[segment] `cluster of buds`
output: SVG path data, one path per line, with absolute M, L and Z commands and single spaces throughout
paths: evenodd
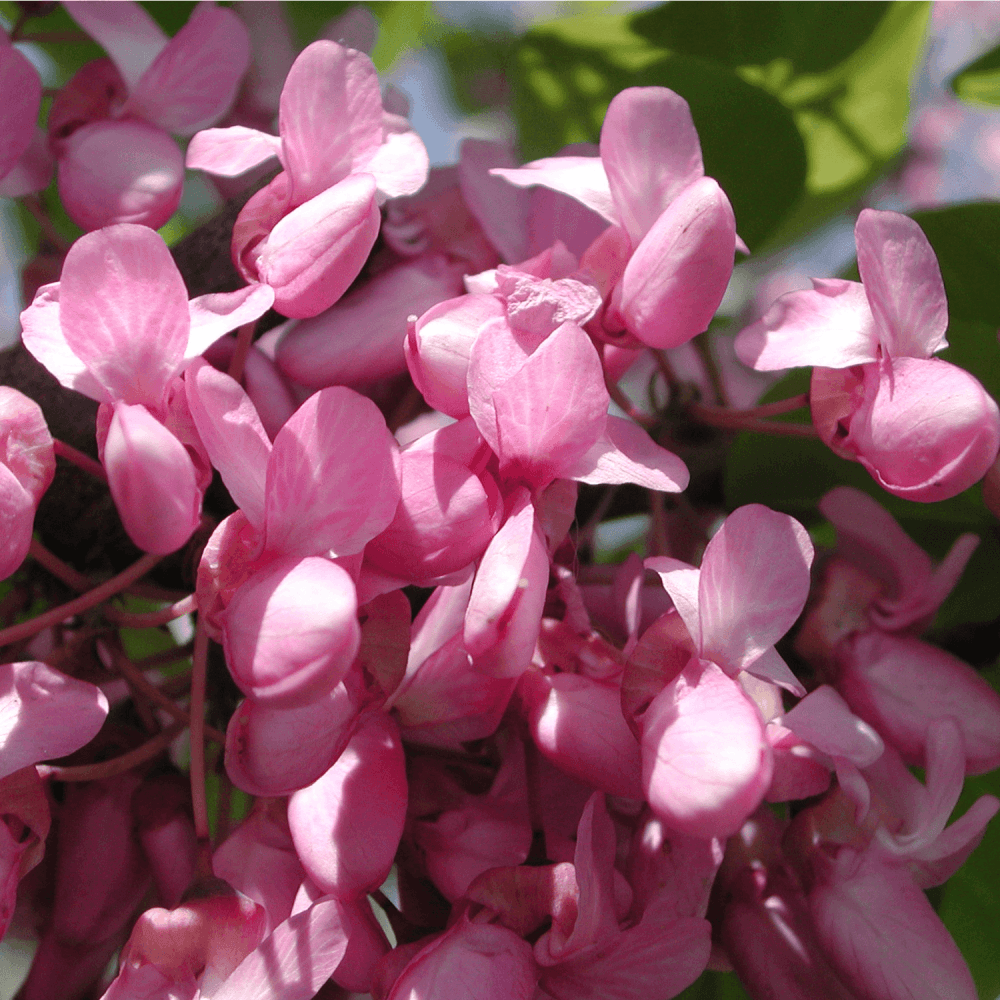
M 432 169 L 399 94 L 381 91 L 370 57 L 330 39 L 313 42 L 285 67 L 259 59 L 254 71 L 280 74 L 276 135 L 241 123 L 236 95 L 257 39 L 232 11 L 203 3 L 170 41 L 136 3 L 64 5 L 110 58 L 86 65 L 51 103 L 46 139 L 36 127 L 41 89 L 30 63 L 4 40 L 0 78 L 22 82 L 1 113 L 0 184 L 18 196 L 49 181 L 38 165 L 50 156 L 67 213 L 85 230 L 21 316 L 23 346 L 65 389 L 97 401 L 92 457 L 51 436 L 40 406 L 14 388 L 0 388 L 2 575 L 13 578 L 0 643 L 20 660 L 0 666 L 0 928 L 40 940 L 19 1000 L 244 1000 L 370 994 L 378 1000 L 575 1000 L 677 996 L 708 968 L 734 969 L 755 999 L 976 1000 L 962 955 L 921 890 L 944 883 L 974 850 L 1000 803 L 988 794 L 948 826 L 965 777 L 1000 767 L 1000 695 L 970 666 L 920 637 L 964 570 L 977 539 L 964 535 L 938 567 L 871 496 L 840 486 L 819 504 L 839 541 L 818 563 L 808 530 L 790 516 L 753 503 L 730 512 L 685 500 L 690 478 L 680 427 L 775 430 L 775 406 L 743 411 L 693 402 L 670 357 L 709 327 L 743 245 L 726 192 L 706 172 L 688 103 L 666 87 L 627 88 L 611 100 L 597 146 L 517 166 L 499 143 L 467 142 L 457 167 Z M 886 491 L 922 503 L 951 497 L 983 478 L 1000 448 L 1000 410 L 974 377 L 941 359 L 948 311 L 937 259 L 917 223 L 897 213 L 863 210 L 856 225 L 861 283 L 827 279 L 781 298 L 736 340 L 740 359 L 761 371 L 812 364 L 812 434 L 866 468 Z M 172 253 L 156 231 L 180 200 L 184 164 L 173 136 L 190 137 L 185 163 L 230 185 L 257 182 L 229 234 L 241 287 L 190 297 Z M 32 533 L 59 456 L 99 482 L 141 558 L 103 583 L 64 561 Z M 648 557 L 595 566 L 593 533 L 619 488 L 641 496 L 653 514 Z M 158 628 L 194 615 L 192 643 L 135 661 L 118 628 Z M 18 603 L 22 562 L 80 595 L 41 610 Z M 654 412 L 641 410 L 618 384 L 646 360 L 669 400 Z M 177 551 L 194 567 L 181 594 L 143 578 Z M 160 600 L 153 611 L 128 611 L 112 599 L 127 590 Z M 233 787 L 254 802 L 236 823 Z M 271 309 L 281 324 L 254 337 Z

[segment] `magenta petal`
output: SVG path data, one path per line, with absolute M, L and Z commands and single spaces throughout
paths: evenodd
M 332 766 L 348 743 L 357 719 L 357 709 L 342 683 L 328 695 L 299 708 L 268 708 L 246 698 L 238 707 L 227 726 L 225 760 L 227 772 L 234 784 L 251 795 L 271 797 L 289 794 L 314 782 Z
M 399 503 L 400 489 L 395 460 L 397 446 L 375 404 L 351 390 L 337 387 L 323 390 L 309 398 L 284 425 L 275 438 L 267 472 L 266 533 L 268 550 L 289 555 L 310 555 L 331 552 L 336 556 L 353 555 L 391 523 Z
M 500 177 L 517 187 L 529 187 L 540 185 L 571 196 L 613 224 L 619 223 L 617 210 L 614 204 L 606 172 L 599 156 L 566 156 L 546 158 L 534 161 L 518 169 L 493 168 L 489 174 Z
M 860 213 L 855 229 L 859 269 L 883 347 L 890 357 L 927 358 L 947 346 L 945 335 L 948 324 L 947 300 L 939 266 L 932 247 L 917 223 L 906 216 L 893 212 L 865 209 Z
M 621 224 L 628 232 L 634 246 L 638 245 L 662 213 L 681 191 L 701 178 L 704 172 L 699 139 L 686 101 L 679 95 L 664 87 L 633 87 L 623 91 L 613 98 L 606 113 L 601 133 L 601 155 Z
M 11 198 L 19 198 L 38 192 L 47 188 L 52 179 L 55 166 L 55 160 L 50 150 L 45 132 L 38 126 L 31 133 L 29 144 L 25 152 L 10 171 L 0 179 L 0 197 Z
M 263 530 L 265 519 L 265 490 L 267 463 L 271 452 L 271 444 L 250 399 L 236 381 L 204 362 L 199 360 L 185 374 L 186 398 L 199 435 L 212 464 L 220 473 L 233 499 L 254 527 Z
M 275 309 L 288 317 L 303 318 L 317 315 L 339 299 L 358 275 L 376 239 L 380 221 L 373 176 L 364 173 L 351 175 L 282 217 L 256 251 L 256 268 L 259 280 L 272 286 L 275 291 Z
M 814 289 L 787 293 L 774 302 L 762 318 L 742 331 L 736 338 L 736 352 L 743 363 L 757 370 L 768 371 L 807 365 L 814 365 L 837 369 L 874 361 L 878 358 L 878 337 L 873 316 L 863 287 L 860 283 L 836 279 L 813 279 Z
M 185 285 L 161 236 L 143 226 L 121 225 L 91 233 L 78 240 L 69 251 L 61 274 L 59 307 L 60 321 L 68 346 L 116 400 L 158 408 L 163 404 L 166 387 L 181 363 L 191 327 Z
M 3 108 L 0 112 L 0 179 L 7 177 L 29 147 L 35 132 L 41 97 L 41 82 L 38 73 L 26 57 L 4 38 L 0 42 L 0 93 L 4 94 Z
M 576 323 L 564 323 L 548 337 L 512 377 L 506 380 L 492 395 L 496 418 L 499 456 L 502 474 L 541 487 L 563 474 L 564 468 L 572 468 L 603 434 L 607 420 L 608 395 L 599 358 L 591 340 Z
M 643 782 L 651 808 L 669 828 L 694 837 L 727 837 L 734 833 L 761 801 L 771 781 L 772 757 L 760 712 L 735 681 L 726 676 L 713 662 L 692 660 L 688 667 L 654 699 L 642 720 Z
M 65 7 L 70 16 L 94 39 L 103 47 L 115 64 L 130 89 L 134 88 L 143 74 L 169 41 L 155 20 L 137 2 L 109 2 L 99 3 L 70 0 Z
M 655 348 L 674 348 L 706 330 L 725 293 L 733 268 L 735 240 L 735 219 L 728 198 L 712 178 L 703 178 L 682 191 L 662 213 L 635 250 L 626 267 L 621 281 L 621 309 L 628 331 L 644 343 Z
M 191 457 L 179 440 L 141 405 L 116 404 L 103 451 L 103 460 L 111 493 L 125 528 L 133 542 L 147 553 L 165 554 L 174 551 L 185 543 L 199 524 L 202 498 Z
M 95 685 L 69 677 L 44 663 L 28 661 L 0 665 L 0 779 L 28 765 L 64 756 L 88 743 L 99 731 L 108 713 L 108 700 Z
M 747 505 L 733 512 L 710 541 L 702 560 L 698 604 L 701 623 L 701 655 L 731 673 L 740 668 L 745 669 L 788 631 L 802 610 L 809 591 L 813 548 L 806 531 L 795 519 L 759 505 Z
M 852 419 L 847 444 L 880 485 L 894 495 L 920 502 L 932 502 L 953 497 L 979 481 L 995 460 L 1000 442 L 1000 414 L 996 403 L 972 374 L 943 360 L 899 357 L 865 369 L 865 400 Z
M 252 577 L 236 591 L 223 617 L 223 639 L 227 662 L 235 682 L 261 705 L 272 707 L 302 705 L 328 693 L 343 679 L 359 648 L 360 636 L 354 582 L 345 570 L 325 558 L 283 559 Z
M 646 488 L 667 492 L 681 492 L 688 487 L 689 477 L 688 469 L 680 458 L 655 443 L 646 431 L 630 420 L 609 415 L 601 438 L 573 463 L 561 468 L 561 475 L 587 484 L 616 484 L 633 483 Z
M 887 1000 L 976 1000 L 977 992 L 962 955 L 926 898 L 904 867 L 872 847 L 860 855 L 845 847 L 837 857 L 829 879 L 814 888 L 808 897 L 817 935 L 834 968 L 856 995 Z
M 283 162 L 292 179 L 293 205 L 300 205 L 340 182 L 355 169 L 363 169 L 382 143 L 382 101 L 374 65 L 367 55 L 322 39 L 311 44 L 299 55 L 288 74 L 281 94 L 279 123 L 283 149 Z
M 186 157 L 187 169 L 198 169 L 217 176 L 236 177 L 278 155 L 281 149 L 281 140 L 277 137 L 241 125 L 227 128 L 206 129 L 193 136 L 188 146 Z
M 232 104 L 250 58 L 249 34 L 246 27 L 233 11 L 213 5 L 197 6 L 188 21 L 160 52 L 132 90 L 124 112 L 140 117 L 175 135 L 188 136 L 218 120 Z
M 338 900 L 322 897 L 307 909 L 296 913 L 282 923 L 244 959 L 212 996 L 214 1000 L 311 1000 L 335 971 L 345 955 L 348 941 L 342 907 Z
M 407 803 L 407 784 L 403 751 L 397 724 L 385 713 L 376 713 L 360 726 L 333 767 L 314 783 L 292 794 L 288 804 L 288 822 L 296 850 L 308 874 L 321 889 L 344 901 L 353 900 L 379 887 L 388 875 L 402 835 Z
M 165 224 L 177 208 L 182 194 L 185 158 L 174 141 L 164 130 L 139 120 L 103 120 L 82 126 L 67 139 L 58 159 L 57 173 L 59 193 L 68 214 L 82 229 L 90 231 L 120 223 L 135 223 L 155 229 Z M 121 156 L 121 148 L 128 148 L 129 156 Z

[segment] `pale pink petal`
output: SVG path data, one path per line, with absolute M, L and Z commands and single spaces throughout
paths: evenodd
M 687 102 L 679 95 L 664 87 L 633 87 L 623 91 L 613 98 L 606 113 L 601 133 L 601 156 L 621 223 L 628 232 L 634 246 L 638 245 L 670 203 L 704 174 L 700 145 Z
M 226 177 L 236 177 L 278 155 L 281 149 L 281 140 L 277 137 L 243 126 L 233 126 L 226 128 L 205 129 L 193 136 L 187 148 L 186 159 L 186 168 L 201 170 L 214 175 Z
M 807 798 L 821 794 L 829 788 L 832 778 L 831 768 L 828 763 L 824 763 L 821 755 L 805 741 L 799 738 L 790 730 L 774 722 L 769 722 L 765 729 L 765 736 L 772 749 L 774 765 L 772 779 L 764 799 L 771 804 Z
M 678 613 L 687 629 L 696 651 L 699 655 L 702 647 L 702 620 L 699 611 L 699 594 L 701 570 L 671 557 L 655 556 L 645 559 L 644 565 L 658 574 L 665 589 L 670 596 Z
M 184 157 L 176 143 L 166 132 L 151 124 L 137 120 L 103 120 L 83 125 L 66 140 L 57 162 L 57 177 L 60 196 L 71 219 L 84 230 L 91 231 L 119 223 L 134 223 L 154 229 L 164 225 L 176 210 L 182 194 L 184 174 Z M 120 155 L 123 148 L 129 149 L 129 156 Z
M 701 655 L 731 673 L 740 668 L 745 669 L 789 630 L 802 610 L 809 591 L 813 548 L 807 532 L 795 519 L 759 505 L 747 505 L 733 512 L 709 542 L 702 560 L 698 604 L 702 629 Z
M 94 376 L 83 362 L 70 348 L 63 333 L 60 321 L 60 282 L 40 286 L 31 305 L 21 313 L 22 340 L 27 350 L 65 387 L 73 389 L 99 402 L 112 402 L 112 395 Z
M 223 335 L 262 316 L 272 305 L 274 298 L 273 289 L 265 285 L 250 285 L 232 292 L 211 293 L 197 297 L 189 302 L 191 329 L 184 355 L 186 359 L 197 357 Z
M 321 192 L 283 217 L 274 225 L 266 239 L 251 252 L 259 281 L 271 285 L 275 291 L 275 310 L 294 319 L 316 316 L 339 299 L 358 275 L 376 239 L 380 220 L 374 178 L 369 174 L 354 174 Z
M 0 179 L 6 177 L 16 165 L 28 148 L 35 133 L 41 97 L 41 81 L 37 72 L 27 58 L 4 38 L 0 42 L 0 93 L 4 93 L 4 103 L 0 118 Z
M 851 713 L 846 703 L 836 691 L 827 685 L 821 685 L 804 698 L 782 718 L 782 724 L 823 752 L 834 757 L 844 757 L 860 767 L 867 767 L 880 757 L 884 749 L 881 738 L 870 726 Z
M 108 713 L 108 700 L 94 685 L 70 677 L 41 662 L 28 661 L 0 665 L 0 778 L 33 764 L 66 755 L 88 743 L 99 731 Z
M 154 19 L 136 2 L 111 1 L 101 2 L 71 0 L 65 5 L 68 13 L 84 30 L 102 46 L 114 62 L 130 89 L 134 88 L 139 80 L 169 41 Z
M 250 58 L 249 36 L 246 27 L 233 11 L 209 3 L 195 8 L 187 22 L 159 53 L 131 91 L 124 113 L 140 117 L 176 135 L 188 136 L 216 122 L 232 104 Z
M 537 160 L 516 169 L 494 168 L 489 171 L 492 175 L 501 177 L 516 187 L 529 187 L 540 185 L 571 196 L 613 224 L 619 224 L 618 213 L 613 200 L 607 175 L 600 156 L 563 156 Z
M 513 376 L 505 381 L 492 395 L 497 427 L 497 450 L 503 475 L 541 487 L 564 474 L 565 468 L 573 468 L 604 432 L 610 399 L 605 385 L 600 360 L 590 338 L 574 323 L 564 323 L 546 339 Z
M 441 255 L 422 255 L 389 268 L 346 295 L 325 312 L 297 323 L 282 339 L 278 347 L 276 360 L 283 373 L 300 384 L 312 389 L 335 385 L 359 386 L 404 373 L 407 365 L 404 349 L 408 317 L 421 314 L 461 291 L 461 269 Z M 461 389 L 464 397 L 464 371 Z
M 405 346 L 406 361 L 415 384 L 429 405 L 457 419 L 469 414 L 467 383 L 471 351 L 481 328 L 490 320 L 503 320 L 505 315 L 503 303 L 494 295 L 463 295 L 441 302 L 427 310 L 416 322 L 409 325 Z
M 860 856 L 845 847 L 836 858 L 829 880 L 820 883 L 809 893 L 809 905 L 824 952 L 847 985 L 860 996 L 872 996 L 884 1000 L 975 1000 L 978 994 L 962 955 L 926 898 L 904 867 L 872 847 Z
M 771 781 L 772 757 L 759 711 L 735 682 L 725 675 L 714 663 L 692 660 L 688 667 L 654 699 L 642 720 L 643 782 L 650 806 L 669 828 L 691 836 L 726 837 L 734 833 L 762 799 Z
M 878 354 L 878 337 L 873 316 L 863 287 L 860 283 L 836 279 L 813 279 L 814 289 L 784 294 L 774 303 L 760 320 L 743 330 L 736 339 L 736 352 L 743 363 L 762 372 L 806 365 L 840 368 L 876 361 Z
M 933 502 L 954 496 L 980 481 L 995 460 L 1000 442 L 1000 414 L 996 403 L 972 374 L 938 358 L 920 359 L 901 356 L 865 370 L 865 400 L 852 419 L 846 444 L 881 486 L 894 495 L 920 502 Z
M 884 739 L 895 747 L 909 764 L 926 767 L 926 738 L 929 725 L 937 718 L 951 716 L 960 728 L 965 749 L 967 774 L 984 773 L 1000 765 L 1000 696 L 975 670 L 945 651 L 905 634 L 891 635 L 874 631 L 853 637 L 840 654 L 837 687 L 853 711 L 877 728 Z
M 924 889 L 942 884 L 955 874 L 983 838 L 987 825 L 1000 810 L 1000 801 L 994 795 L 982 795 L 961 817 L 951 824 L 927 847 L 916 853 L 907 855 L 910 870 L 919 886 Z M 890 848 L 891 840 L 881 840 L 883 846 Z
M 59 316 L 66 343 L 117 402 L 143 403 L 156 409 L 162 405 L 167 384 L 181 363 L 190 328 L 187 293 L 182 278 L 161 236 L 143 226 L 121 225 L 88 234 L 77 241 L 67 255 L 60 283 Z
M 628 331 L 645 344 L 658 348 L 675 348 L 707 329 L 725 293 L 733 269 L 735 238 L 735 219 L 728 198 L 713 178 L 702 178 L 684 189 L 658 217 L 633 253 L 625 269 L 620 286 L 620 308 Z
M 360 640 L 355 585 L 346 571 L 325 558 L 309 557 L 302 559 L 282 559 L 252 577 L 237 590 L 223 616 L 223 640 L 227 664 L 237 685 L 263 707 L 300 707 L 330 692 L 344 677 L 358 651 Z
M 227 730 L 225 763 L 228 775 L 235 785 L 251 795 L 271 797 L 289 794 L 314 782 L 331 767 L 348 743 L 357 720 L 357 709 L 342 683 L 328 695 L 299 708 L 266 708 L 247 698 L 240 704 L 230 720 Z
M 855 229 L 859 270 L 884 349 L 890 357 L 927 358 L 947 346 L 945 335 L 948 324 L 947 303 L 939 266 L 934 251 L 918 224 L 906 216 L 893 212 L 865 209 L 860 213 Z
M 346 901 L 361 897 L 380 886 L 391 869 L 403 830 L 407 803 L 407 784 L 403 751 L 397 724 L 385 713 L 377 713 L 359 727 L 336 763 L 319 780 L 293 794 L 288 802 L 288 821 L 296 851 L 311 879 L 324 891 Z
M 598 237 L 608 229 L 608 222 L 600 215 L 568 195 L 547 188 L 539 187 L 530 192 L 529 243 L 524 253 L 507 261 L 513 263 L 540 252 L 559 241 L 575 256 L 581 258 Z M 619 229 L 626 244 L 629 237 Z
M 582 327 L 598 312 L 602 303 L 602 295 L 593 284 L 571 278 L 540 277 L 501 265 L 496 272 L 497 293 L 504 301 L 509 322 L 512 327 L 542 336 L 547 336 L 563 323 L 573 323 Z
M 0 531 L 2 535 L 0 542 L 0 580 L 4 580 L 18 569 L 29 552 L 37 501 L 6 465 L 0 464 Z
M 561 476 L 592 485 L 633 483 L 646 488 L 666 492 L 682 492 L 689 483 L 689 472 L 681 459 L 654 442 L 646 431 L 630 420 L 609 415 L 601 438 L 574 463 L 561 468 Z
M 397 446 L 375 404 L 351 390 L 339 387 L 322 390 L 308 399 L 277 434 L 267 471 L 266 530 L 268 550 L 290 555 L 311 555 L 331 551 L 338 556 L 355 554 L 391 523 L 399 503 L 400 489 L 395 460 Z
M 185 374 L 185 391 L 188 404 L 202 442 L 214 467 L 219 471 L 233 499 L 254 527 L 263 530 L 265 519 L 265 489 L 267 465 L 271 450 L 270 442 L 250 399 L 236 381 L 204 362 L 196 362 Z
M 620 689 L 616 685 L 602 684 L 577 674 L 563 673 L 548 677 L 531 670 L 523 679 L 520 688 L 522 701 L 528 709 L 528 724 L 535 743 L 548 759 L 563 771 L 594 787 L 613 795 L 642 800 L 640 748 L 622 714 Z
M 281 924 L 252 952 L 247 956 L 213 995 L 213 1000 L 311 1000 L 334 972 L 347 951 L 347 936 L 342 905 L 336 900 L 323 897 L 305 910 L 296 913 Z
M 412 128 L 406 118 L 386 112 L 383 116 L 383 136 L 382 143 L 370 158 L 365 160 L 364 155 L 355 157 L 355 167 L 373 175 L 383 199 L 412 195 L 421 189 L 427 180 L 429 168 L 428 154 L 422 139 Z
M 10 170 L 0 180 L 0 197 L 11 198 L 19 198 L 44 190 L 52 180 L 55 164 L 55 160 L 50 150 L 45 132 L 38 126 L 33 131 L 26 151 Z
M 123 524 L 132 541 L 146 552 L 161 554 L 173 552 L 188 540 L 200 522 L 202 493 L 197 484 L 194 466 L 187 450 L 175 436 L 142 405 L 116 404 L 104 446 L 102 459 L 108 476 L 108 484 Z
M 325 39 L 311 44 L 299 55 L 288 74 L 281 95 L 279 120 L 283 163 L 292 178 L 293 205 L 300 205 L 341 181 L 354 170 L 363 169 L 382 143 L 382 103 L 375 68 L 368 56 Z

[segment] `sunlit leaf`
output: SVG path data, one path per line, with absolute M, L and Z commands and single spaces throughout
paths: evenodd
M 997 46 L 962 69 L 951 79 L 950 86 L 954 93 L 962 99 L 969 102 L 992 105 L 1000 105 L 1000 46 Z

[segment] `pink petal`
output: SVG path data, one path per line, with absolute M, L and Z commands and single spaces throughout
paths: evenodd
M 4 580 L 18 569 L 28 554 L 31 541 L 37 502 L 6 465 L 0 464 L 0 531 L 2 535 L 0 542 L 0 580 Z
M 860 996 L 875 996 L 882 1000 L 937 1000 L 943 996 L 955 1000 L 976 1000 L 977 993 L 968 969 L 954 941 L 906 870 L 873 848 L 859 856 L 849 849 L 841 849 L 828 882 L 820 883 L 808 896 L 818 938 L 825 953 L 846 984 Z
M 864 287 L 860 283 L 836 279 L 812 279 L 814 288 L 808 291 L 795 291 L 781 296 L 758 321 L 742 331 L 736 339 L 736 352 L 743 363 L 761 372 L 807 365 L 814 365 L 837 369 L 875 361 L 878 356 L 878 334 Z
M 688 469 L 680 458 L 653 442 L 648 433 L 632 421 L 609 415 L 601 438 L 574 463 L 563 466 L 560 475 L 588 484 L 617 484 L 632 483 L 650 489 L 666 492 L 681 492 L 688 487 L 689 477 Z
M 572 468 L 604 432 L 610 399 L 605 386 L 600 360 L 590 338 L 574 323 L 564 323 L 544 341 L 517 372 L 493 393 L 492 401 L 496 413 L 498 449 L 502 474 L 540 487 L 560 476 L 564 468 Z
M 348 572 L 325 558 L 309 557 L 300 560 L 284 559 L 270 565 L 266 571 L 254 575 L 236 591 L 223 617 L 223 638 L 227 664 L 236 683 L 260 705 L 271 707 L 300 707 L 331 691 L 344 677 L 358 651 L 360 639 L 355 588 Z
M 3 462 L 36 503 L 51 484 L 55 471 L 53 441 L 42 411 L 38 404 L 16 389 L 0 385 L 0 437 L 4 447 Z
M 55 164 L 45 133 L 39 126 L 32 131 L 28 147 L 22 156 L 0 181 L 0 197 L 11 198 L 19 198 L 44 190 L 52 180 Z
M 258 279 L 275 289 L 275 309 L 288 317 L 303 318 L 317 315 L 339 299 L 358 275 L 376 239 L 380 218 L 375 196 L 375 180 L 370 174 L 354 174 L 320 193 L 283 217 L 275 224 L 267 238 L 254 252 Z
M 761 801 L 771 781 L 772 757 L 759 711 L 735 682 L 725 675 L 714 663 L 692 660 L 688 667 L 654 699 L 642 721 L 643 781 L 650 806 L 669 828 L 691 836 L 726 837 L 734 833 Z
M 61 274 L 59 307 L 60 321 L 67 345 L 116 401 L 161 407 L 167 385 L 181 363 L 190 328 L 187 291 L 171 255 L 160 235 L 142 226 L 122 225 L 91 233 L 78 240 L 69 251 Z
M 403 831 L 407 802 L 407 784 L 402 745 L 397 724 L 385 713 L 376 713 L 355 732 L 340 758 L 319 780 L 291 795 L 288 805 L 288 822 L 296 850 L 308 874 L 321 889 L 347 902 L 381 886 L 391 868 Z
M 363 169 L 382 143 L 382 103 L 375 68 L 368 56 L 325 39 L 311 44 L 299 55 L 288 74 L 282 91 L 279 118 L 283 163 L 292 180 L 293 204 L 300 205 L 340 182 L 354 170 Z
M 489 174 L 501 177 L 516 187 L 529 187 L 540 185 L 569 195 L 613 224 L 619 224 L 618 214 L 614 203 L 605 169 L 599 156 L 564 156 L 536 160 L 517 169 L 493 168 Z
M 779 686 L 799 697 L 805 696 L 805 689 L 776 649 L 772 645 L 745 667 L 746 673 L 756 678 L 770 682 Z
M 273 304 L 274 296 L 273 290 L 269 286 L 256 284 L 230 292 L 209 293 L 190 300 L 189 307 L 191 325 L 189 337 L 184 356 L 188 359 L 199 356 L 223 335 L 245 324 L 260 318 Z
M 3 108 L 0 114 L 0 180 L 8 175 L 28 149 L 35 132 L 41 97 L 41 81 L 37 72 L 27 58 L 4 38 L 0 43 L 0 92 L 5 95 Z
M 627 329 L 642 342 L 656 348 L 675 348 L 707 329 L 725 293 L 733 267 L 735 240 L 735 219 L 728 198 L 712 178 L 703 178 L 684 189 L 658 217 L 631 256 L 621 281 L 621 309 Z
M 671 557 L 656 556 L 645 559 L 644 565 L 658 574 L 689 634 L 696 654 L 700 654 L 702 646 L 702 620 L 699 610 L 699 593 L 701 570 Z
M 385 112 L 383 116 L 383 142 L 367 161 L 363 154 L 355 157 L 355 169 L 362 169 L 375 177 L 378 189 L 383 198 L 395 198 L 414 194 L 422 188 L 428 179 L 429 165 L 428 153 L 422 139 L 413 129 L 405 117 Z
M 880 485 L 894 495 L 920 502 L 932 502 L 953 497 L 982 479 L 996 457 L 1000 441 L 1000 414 L 996 403 L 972 374 L 940 359 L 899 357 L 865 370 L 865 400 L 851 421 L 848 445 Z
M 146 552 L 161 554 L 173 552 L 186 542 L 200 522 L 202 493 L 196 482 L 195 470 L 188 451 L 175 436 L 142 405 L 116 404 L 103 451 L 103 460 L 111 493 L 125 528 L 133 542 Z
M 884 349 L 890 357 L 927 358 L 947 346 L 945 334 L 948 323 L 947 301 L 938 263 L 932 247 L 917 223 L 902 214 L 865 209 L 860 214 L 855 228 L 859 270 Z
M 401 494 L 395 462 L 397 447 L 378 408 L 371 401 L 344 387 L 324 389 L 307 400 L 277 434 L 267 471 L 266 530 L 268 550 L 290 555 L 312 555 L 331 551 L 338 556 L 354 554 L 392 522 Z
M 603 296 L 593 284 L 571 278 L 542 278 L 501 265 L 496 272 L 497 292 L 504 301 L 509 322 L 512 327 L 546 337 L 565 322 L 583 326 L 599 311 Z
M 241 20 L 230 10 L 212 5 L 197 6 L 188 21 L 160 52 L 132 89 L 124 112 L 140 117 L 175 135 L 188 136 L 216 122 L 233 103 L 239 85 L 249 63 L 250 48 L 248 31 Z
M 328 695 L 299 708 L 267 708 L 247 699 L 240 704 L 230 720 L 227 730 L 225 763 L 228 775 L 236 786 L 251 795 L 271 797 L 289 794 L 314 782 L 332 766 L 348 743 L 357 719 L 357 709 L 342 683 Z
M 112 395 L 95 377 L 69 346 L 64 335 L 60 321 L 60 282 L 40 286 L 31 305 L 21 313 L 22 341 L 26 349 L 64 386 L 75 390 L 99 402 L 112 402 Z
M 311 1000 L 335 971 L 347 951 L 347 937 L 342 905 L 335 899 L 322 898 L 307 909 L 294 914 L 281 924 L 252 952 L 246 957 L 213 995 L 213 1000 Z
M 679 95 L 663 87 L 633 87 L 621 92 L 613 98 L 606 113 L 601 133 L 601 156 L 621 223 L 628 232 L 634 246 L 638 245 L 670 203 L 686 188 L 699 180 L 704 174 L 700 145 L 687 102 Z
M 363 386 L 407 371 L 404 349 L 408 317 L 421 314 L 461 291 L 460 270 L 442 255 L 422 256 L 389 268 L 347 295 L 321 315 L 298 322 L 281 341 L 277 353 L 277 363 L 284 374 L 310 389 L 336 385 Z
M 193 136 L 188 146 L 186 157 L 186 168 L 200 170 L 217 176 L 236 177 L 280 154 L 281 140 L 277 137 L 243 126 L 232 126 L 227 128 L 206 129 Z
M 702 560 L 698 601 L 702 636 L 701 655 L 731 673 L 738 668 L 745 669 L 789 630 L 802 610 L 809 590 L 813 548 L 805 529 L 793 518 L 759 505 L 747 505 L 732 513 L 708 544 Z
M 28 765 L 64 756 L 88 743 L 99 731 L 108 713 L 108 700 L 94 685 L 67 676 L 43 663 L 30 661 L 0 665 L 0 779 Z
M 167 44 L 168 40 L 154 19 L 138 3 L 121 1 L 97 3 L 72 0 L 66 6 L 67 12 L 84 30 L 102 46 L 114 62 L 130 89 L 134 88 L 143 74 Z
M 267 463 L 271 452 L 271 444 L 250 399 L 236 381 L 204 362 L 197 362 L 187 370 L 185 378 L 186 398 L 203 444 L 214 467 L 218 469 L 233 499 L 254 527 L 263 530 L 265 519 L 265 490 Z
M 882 740 L 872 728 L 851 713 L 846 703 L 834 689 L 823 684 L 804 698 L 782 718 L 782 724 L 824 753 L 836 757 L 844 757 L 860 767 L 867 767 L 880 757 L 884 749 Z

